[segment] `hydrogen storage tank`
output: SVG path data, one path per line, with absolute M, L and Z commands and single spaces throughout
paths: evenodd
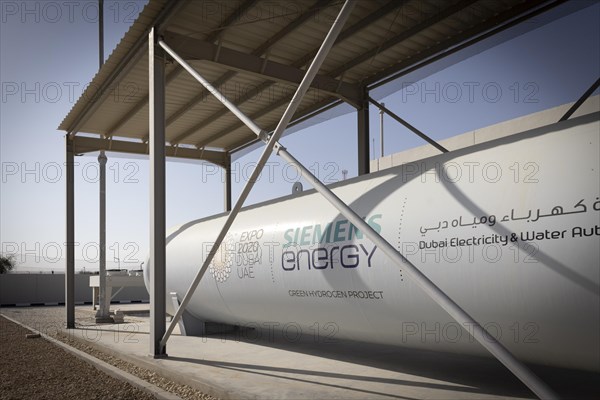
M 599 113 L 480 144 L 332 185 L 332 190 L 514 354 L 523 361 L 588 370 L 599 370 L 599 268 L 600 234 Z M 349 339 L 415 348 L 485 355 L 485 350 L 468 335 L 472 327 L 459 325 L 413 283 L 402 268 L 392 263 L 372 242 L 317 193 L 313 190 L 245 208 L 239 215 L 186 309 L 199 320 L 255 327 L 276 327 L 289 337 L 318 334 L 323 339 Z M 221 215 L 190 222 L 170 230 L 167 241 L 167 293 L 176 292 L 180 301 L 205 258 L 226 218 Z M 167 299 L 167 310 L 173 314 L 172 302 Z

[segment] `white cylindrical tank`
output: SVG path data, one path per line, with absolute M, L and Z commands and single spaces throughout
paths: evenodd
M 332 185 L 332 189 L 384 237 L 521 360 L 587 370 L 599 370 L 599 287 L 600 223 L 599 124 L 597 114 L 395 167 L 378 173 Z M 203 320 L 255 327 L 275 327 L 291 337 L 300 332 L 326 340 L 342 338 L 416 348 L 477 354 L 486 353 L 469 335 L 471 327 L 458 325 L 375 246 L 321 196 L 312 190 L 243 209 L 187 307 L 192 315 Z M 181 300 L 205 258 L 225 219 L 223 215 L 190 222 L 170 230 L 167 242 L 167 293 L 176 291 Z M 167 301 L 169 313 L 175 312 Z

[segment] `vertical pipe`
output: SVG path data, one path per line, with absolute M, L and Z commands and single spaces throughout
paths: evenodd
M 361 101 L 360 107 L 357 111 L 357 129 L 358 151 L 357 157 L 358 173 L 359 176 L 367 174 L 370 172 L 370 154 L 369 111 L 368 91 L 367 93 L 366 90 Z
M 66 260 L 65 283 L 65 296 L 66 324 L 68 329 L 75 329 L 74 286 L 74 280 L 75 258 L 74 247 L 75 243 L 74 224 L 74 157 L 73 140 L 66 134 Z
M 384 158 L 384 112 L 381 108 L 379 111 L 380 121 L 380 158 Z M 384 106 L 386 104 L 382 103 L 380 103 Z
M 103 149 L 98 156 L 99 168 L 99 305 L 98 310 L 95 316 L 96 322 L 113 322 L 109 314 L 109 308 L 110 300 L 107 296 L 106 287 L 106 168 L 107 158 Z
M 104 62 L 104 4 L 103 0 L 98 0 L 98 9 L 99 31 L 99 69 L 101 68 Z
M 149 136 L 150 158 L 150 257 L 149 261 L 150 275 L 150 354 L 155 358 L 166 357 L 166 346 L 161 346 L 160 341 L 165 332 L 166 324 L 166 280 L 165 265 L 166 261 L 165 246 L 166 229 L 165 222 L 165 85 L 165 75 L 164 54 L 156 44 L 155 29 L 150 30 L 148 39 L 149 63 Z

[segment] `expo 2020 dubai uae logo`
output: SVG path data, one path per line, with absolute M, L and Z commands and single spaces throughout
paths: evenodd
M 209 270 L 215 280 L 221 283 L 225 282 L 230 275 L 231 271 L 234 248 L 235 244 L 232 237 L 229 234 L 222 242 L 214 256 L 212 261 L 211 261 Z

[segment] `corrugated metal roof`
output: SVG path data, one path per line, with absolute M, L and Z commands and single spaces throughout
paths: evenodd
M 148 75 L 147 34 L 152 26 L 160 26 L 168 45 L 170 36 L 181 39 L 179 44 L 206 44 L 218 54 L 226 49 L 235 51 L 241 60 L 260 60 L 301 70 L 310 63 L 343 3 L 331 0 L 309 0 L 292 2 L 230 1 L 181 1 L 151 0 L 58 128 L 72 134 L 87 133 L 104 137 L 145 142 L 148 137 Z M 337 88 L 320 86 L 309 90 L 295 116 L 300 117 L 344 96 L 340 85 L 346 85 L 349 93 L 360 93 L 363 88 L 401 69 L 414 65 L 439 52 L 540 7 L 559 2 L 510 0 L 454 0 L 450 1 L 426 0 L 380 0 L 376 1 L 359 1 L 318 75 L 337 80 Z M 182 145 L 230 151 L 256 139 L 255 135 L 244 126 L 198 83 L 173 61 L 167 67 L 166 111 L 167 119 L 167 141 L 172 145 Z M 220 58 L 197 59 L 182 54 L 194 67 L 263 128 L 269 130 L 274 128 L 296 87 L 295 83 L 237 66 L 225 65 Z

